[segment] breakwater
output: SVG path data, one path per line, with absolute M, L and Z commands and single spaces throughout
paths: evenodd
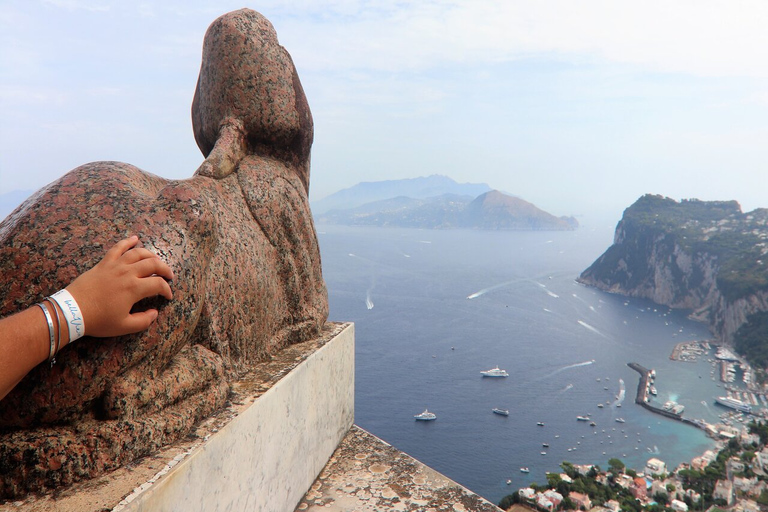
M 651 379 L 651 371 L 637 363 L 632 362 L 627 365 L 640 374 L 640 378 L 636 395 L 635 402 L 650 411 L 675 420 L 682 421 L 701 428 L 698 423 L 684 419 L 681 414 L 677 414 L 671 411 L 654 406 L 648 403 L 648 396 L 649 382 Z

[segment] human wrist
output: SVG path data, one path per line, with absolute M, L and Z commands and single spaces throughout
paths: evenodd
M 65 322 L 60 323 L 61 330 L 68 333 L 68 344 L 85 335 L 85 325 L 82 310 L 80 306 L 70 291 L 65 288 L 55 293 L 48 298 L 55 303 Z

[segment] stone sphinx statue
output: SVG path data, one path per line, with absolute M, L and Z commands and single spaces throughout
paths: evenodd
M 221 16 L 209 28 L 204 41 L 202 64 L 192 108 L 194 135 L 206 159 L 189 180 L 166 180 L 125 163 L 97 162 L 80 166 L 37 192 L 0 224 L 0 318 L 30 306 L 66 285 L 101 259 L 107 248 L 127 235 L 137 234 L 146 248 L 160 255 L 174 269 L 173 301 L 158 298 L 147 302 L 159 309 L 159 317 L 147 331 L 117 338 L 93 340 L 86 337 L 62 349 L 56 365 L 40 364 L 0 403 L 0 499 L 16 497 L 98 475 L 144 455 L 187 434 L 195 423 L 225 405 L 232 381 L 282 347 L 316 337 L 328 316 L 327 296 L 321 272 L 318 246 L 308 203 L 310 152 L 313 136 L 313 120 L 295 68 L 269 21 L 255 11 L 244 9 Z

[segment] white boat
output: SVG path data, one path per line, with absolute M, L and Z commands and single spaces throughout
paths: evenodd
M 505 370 L 501 369 L 498 366 L 490 370 L 480 372 L 483 377 L 508 377 L 509 375 Z
M 655 387 L 654 386 L 650 386 L 650 393 L 655 396 L 657 395 L 657 391 Z
M 752 409 L 750 405 L 741 401 L 737 399 L 725 396 L 715 397 L 715 402 L 726 407 L 742 412 L 751 413 Z
M 577 421 L 585 421 L 585 422 L 590 420 L 589 416 L 578 416 L 576 417 Z
M 419 414 L 414 416 L 414 418 L 418 421 L 431 421 L 436 419 L 436 415 L 433 413 L 428 411 L 428 409 L 425 409 L 425 411 Z
M 521 467 L 520 470 L 523 473 L 528 473 L 530 472 L 528 467 Z
M 597 405 L 598 408 L 602 408 L 605 406 L 601 403 L 600 403 L 598 404 Z
M 625 420 L 623 418 L 619 417 L 615 419 L 615 421 L 621 423 L 625 423 Z
M 509 416 L 509 411 L 504 409 L 497 408 L 493 408 L 492 411 L 493 413 L 504 416 Z

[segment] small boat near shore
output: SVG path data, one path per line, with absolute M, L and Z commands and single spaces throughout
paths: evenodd
M 436 419 L 436 415 L 433 413 L 428 411 L 428 409 L 425 409 L 425 411 L 419 414 L 414 416 L 415 420 L 418 421 L 432 421 Z
M 503 416 L 509 416 L 509 410 L 497 408 L 493 408 L 492 411 L 494 413 Z
M 623 418 L 619 417 L 615 419 L 615 421 L 621 423 L 625 423 L 625 420 Z

